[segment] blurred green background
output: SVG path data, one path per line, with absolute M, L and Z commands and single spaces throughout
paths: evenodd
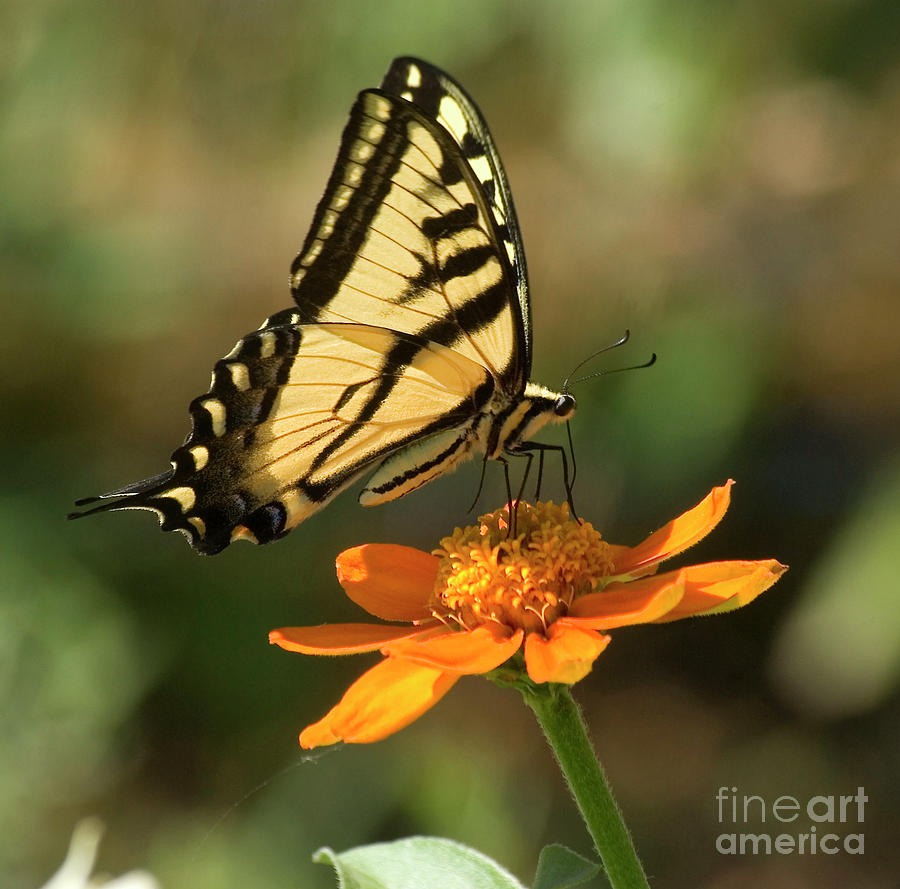
M 900 604 L 895 554 L 900 532 L 900 224 L 900 6 L 893 0 L 510 2 L 133 2 L 14 0 L 0 12 L 0 248 L 3 260 L 2 583 L 0 598 L 0 882 L 9 889 L 41 886 L 59 862 L 76 819 L 98 813 L 108 825 L 100 863 L 108 873 L 145 865 L 169 888 L 332 886 L 330 871 L 309 862 L 313 850 L 433 832 L 478 846 L 528 882 L 541 844 L 555 840 L 587 853 L 590 847 L 539 733 L 516 696 L 478 679 L 463 680 L 432 713 L 389 741 L 303 757 L 295 734 L 326 710 L 369 659 L 310 660 L 267 646 L 266 631 L 280 625 L 358 619 L 333 578 L 333 556 L 354 543 L 391 540 L 428 549 L 466 515 L 479 478 L 476 463 L 396 504 L 363 511 L 350 492 L 274 547 L 235 546 L 211 560 L 194 555 L 179 535 L 160 535 L 150 514 L 122 514 L 66 524 L 72 500 L 159 472 L 188 430 L 187 402 L 205 390 L 212 363 L 269 314 L 288 305 L 287 273 L 325 183 L 355 92 L 377 84 L 394 55 L 415 53 L 449 70 L 476 98 L 492 127 L 512 183 L 528 253 L 536 334 L 535 379 L 557 388 L 575 361 L 632 328 L 632 343 L 598 363 L 609 368 L 660 354 L 656 367 L 579 386 L 577 502 L 582 513 L 615 542 L 635 543 L 730 476 L 738 480 L 730 515 L 690 560 L 779 557 L 792 571 L 751 608 L 715 619 L 619 631 L 579 691 L 599 751 L 656 887 L 895 887 L 900 860 Z M 720 785 L 763 796 L 867 793 L 865 855 L 719 856 L 714 795 Z M 504 501 L 498 469 L 481 508 Z M 563 495 L 552 467 L 546 494 Z

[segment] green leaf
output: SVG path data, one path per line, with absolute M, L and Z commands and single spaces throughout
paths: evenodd
M 337 853 L 327 847 L 319 850 L 313 856 L 314 862 L 330 864 L 335 868 L 340 889 L 454 889 L 525 889 L 519 882 L 495 862 L 478 851 L 444 838 L 428 837 L 413 837 L 393 842 L 368 845 Z
M 540 854 L 533 889 L 568 889 L 582 884 L 596 876 L 601 871 L 598 864 L 559 844 L 552 844 L 543 848 Z

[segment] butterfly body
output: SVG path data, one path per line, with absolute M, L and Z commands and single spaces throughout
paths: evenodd
M 379 89 L 362 92 L 351 110 L 335 166 L 304 244 L 290 271 L 295 307 L 274 314 L 215 365 L 209 392 L 191 402 L 192 432 L 174 454 L 169 472 L 107 494 L 88 512 L 133 508 L 155 510 L 164 530 L 181 530 L 200 553 L 216 553 L 237 538 L 264 543 L 282 536 L 363 475 L 371 474 L 359 502 L 371 506 L 405 495 L 477 454 L 499 460 L 507 453 L 525 453 L 529 439 L 548 423 L 565 421 L 575 412 L 574 398 L 530 383 L 531 331 L 524 252 L 506 177 L 487 127 L 475 104 L 448 75 L 418 59 L 395 59 Z

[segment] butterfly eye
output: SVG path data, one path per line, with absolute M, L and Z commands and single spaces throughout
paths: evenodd
M 576 399 L 570 394 L 562 394 L 556 400 L 554 407 L 554 413 L 561 418 L 568 418 L 574 414 L 576 407 Z

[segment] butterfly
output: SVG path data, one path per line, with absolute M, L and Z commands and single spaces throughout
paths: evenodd
M 169 471 L 76 504 L 98 504 L 71 517 L 111 510 L 146 509 L 157 513 L 163 530 L 184 532 L 196 552 L 213 555 L 237 539 L 264 544 L 282 537 L 361 476 L 371 474 L 358 500 L 366 507 L 399 498 L 446 473 L 476 454 L 506 463 L 506 455 L 526 455 L 562 448 L 530 441 L 544 425 L 570 420 L 576 409 L 575 397 L 531 383 L 532 331 L 525 257 L 509 184 L 482 113 L 460 85 L 439 68 L 413 57 L 394 59 L 379 88 L 360 92 L 351 110 L 334 167 L 304 243 L 290 270 L 294 307 L 277 312 L 215 364 L 209 391 L 189 404 L 193 430 L 172 456 Z

